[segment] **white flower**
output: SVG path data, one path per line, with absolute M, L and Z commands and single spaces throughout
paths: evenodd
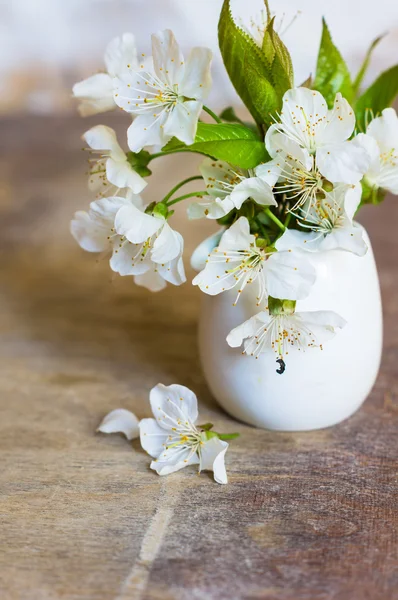
M 174 136 L 187 144 L 192 144 L 195 138 L 198 120 L 203 104 L 203 100 L 207 95 L 211 86 L 210 66 L 212 54 L 208 48 L 193 48 L 186 63 L 173 34 L 169 29 L 152 36 L 153 70 L 147 70 L 143 64 L 141 70 L 133 67 L 115 80 L 115 101 L 121 108 L 137 116 L 128 131 L 128 142 L 131 150 L 137 152 L 145 146 L 164 145 Z
M 360 134 L 357 136 L 358 140 L 367 151 L 371 159 L 370 166 L 365 175 L 365 180 L 371 187 L 382 188 L 394 194 L 398 194 L 398 119 L 396 111 L 392 108 L 388 108 L 382 111 L 382 115 L 372 120 L 367 128 L 366 134 Z
M 139 437 L 139 422 L 136 416 L 132 412 L 125 409 L 115 409 L 105 416 L 97 429 L 97 432 L 108 433 L 123 433 L 129 441 Z
M 103 125 L 99 125 L 86 132 L 83 136 L 88 145 L 100 157 L 90 160 L 89 186 L 92 191 L 98 192 L 101 197 L 118 196 L 121 189 L 129 188 L 135 195 L 139 193 L 146 187 L 147 183 L 132 167 L 128 161 L 127 156 L 118 143 L 114 130 L 109 127 Z
M 313 347 L 322 348 L 323 343 L 334 337 L 336 330 L 345 326 L 346 321 L 336 313 L 332 311 L 300 312 L 289 314 L 270 315 L 268 311 L 262 311 L 231 331 L 227 337 L 227 343 L 233 348 L 243 345 L 243 353 L 258 358 L 259 354 L 268 350 L 272 350 L 278 355 L 281 368 L 279 372 L 284 372 L 284 359 L 291 348 L 303 351 Z
M 224 461 L 225 454 L 228 448 L 228 443 L 214 436 L 208 440 L 205 432 L 200 431 L 195 425 L 198 418 L 197 398 L 193 392 L 187 388 L 176 384 L 168 386 L 158 384 L 150 392 L 150 402 L 154 418 L 148 418 L 140 421 L 140 439 L 142 447 L 154 458 L 150 466 L 160 475 L 166 475 L 192 464 L 199 464 L 199 470 L 213 470 L 216 483 L 227 484 L 227 478 Z
M 114 100 L 114 77 L 119 76 L 129 68 L 138 69 L 138 62 L 137 53 L 134 36 L 130 33 L 126 33 L 111 41 L 107 47 L 105 54 L 105 60 L 106 72 L 96 74 L 83 81 L 75 84 L 73 88 L 73 93 L 75 97 L 80 99 L 79 111 L 82 116 L 87 116 L 112 110 L 117 107 Z
M 216 161 L 207 157 L 202 163 L 200 169 L 206 185 L 206 189 L 210 198 L 198 203 L 191 204 L 188 209 L 188 216 L 192 219 L 206 217 L 210 219 L 217 219 L 227 215 L 232 209 L 240 209 L 243 203 L 250 198 L 259 204 L 264 206 L 277 205 L 273 195 L 272 188 L 275 184 L 280 174 L 280 169 L 276 161 L 270 162 L 265 170 L 262 165 L 256 169 L 247 171 L 233 167 L 226 162 Z M 257 176 L 257 169 L 261 169 L 261 176 Z
M 206 238 L 196 247 L 191 257 L 191 266 L 197 273 L 205 268 L 208 257 L 212 250 L 218 246 L 225 229 L 223 228 Z
M 305 298 L 308 294 L 315 280 L 315 271 L 311 264 L 305 259 L 296 257 L 294 253 L 269 251 L 261 247 L 256 247 L 256 237 L 251 234 L 248 220 L 244 217 L 240 217 L 222 236 L 219 246 L 210 253 L 206 266 L 193 280 L 193 284 L 199 286 L 202 291 L 210 295 L 215 295 L 238 286 L 238 293 L 237 300 L 247 284 L 257 282 L 258 288 L 258 304 L 269 295 L 274 297 L 295 300 Z
M 298 248 L 312 252 L 333 250 L 338 249 L 348 251 L 362 257 L 367 251 L 367 246 L 362 236 L 363 229 L 348 216 L 345 205 L 347 194 L 351 188 L 345 185 L 339 185 L 332 192 L 326 193 L 324 200 L 317 200 L 315 204 L 311 203 L 310 207 L 301 209 L 299 224 L 308 231 L 301 231 L 293 229 L 287 229 L 281 237 L 276 241 L 276 248 L 280 251 L 286 251 Z
M 298 161 L 297 167 L 313 180 L 315 167 L 320 175 L 333 183 L 357 184 L 369 167 L 369 158 L 367 153 L 356 140 L 348 141 L 355 128 L 355 117 L 354 112 L 348 103 L 340 94 L 336 95 L 333 110 L 328 110 L 326 101 L 319 92 L 305 88 L 294 88 L 286 92 L 283 98 L 283 106 L 280 117 L 280 122 L 276 123 L 269 128 L 266 135 L 266 147 L 272 158 L 277 156 L 278 152 L 283 151 L 293 159 Z M 297 186 L 299 182 L 299 176 L 294 182 L 290 181 L 292 174 L 288 173 L 287 182 Z
M 152 291 L 158 291 L 164 288 L 167 281 L 175 285 L 180 285 L 186 280 L 182 261 L 183 239 L 181 235 L 173 230 L 164 218 L 147 214 L 143 210 L 141 198 L 136 195 L 127 198 L 115 197 L 101 199 L 91 203 L 89 212 L 78 211 L 71 223 L 71 233 L 83 249 L 90 252 L 112 252 L 110 263 L 112 270 L 122 275 L 133 275 L 135 283 L 143 286 Z

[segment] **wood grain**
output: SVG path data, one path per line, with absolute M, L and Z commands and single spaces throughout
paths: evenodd
M 201 373 L 196 345 L 199 292 L 189 284 L 154 295 L 134 286 L 130 278 L 112 278 L 108 265 L 76 247 L 68 232 L 70 215 L 89 203 L 79 136 L 92 122 L 75 119 L 22 118 L 0 122 L 0 263 L 1 267 L 0 328 L 0 537 L 0 599 L 5 600 L 189 600 L 202 598 L 220 600 L 398 600 L 397 480 L 398 418 L 398 276 L 397 198 L 388 198 L 382 207 L 365 209 L 363 217 L 373 241 L 380 272 L 385 314 L 385 349 L 380 375 L 370 398 L 355 416 L 335 428 L 311 433 L 289 434 L 261 431 L 233 421 L 213 402 Z M 132 447 L 122 437 L 93 434 L 103 415 L 117 406 L 133 409 L 139 417 L 148 416 L 148 390 L 158 382 L 187 384 L 200 396 L 202 421 L 212 420 L 220 431 L 240 430 L 242 436 L 232 444 L 227 456 L 229 486 L 218 486 L 211 477 L 188 469 L 163 479 L 150 471 L 148 458 L 134 441 Z M 155 167 L 153 200 L 161 197 L 183 172 L 189 174 L 196 168 L 197 157 L 169 158 Z M 181 210 L 175 225 L 186 235 L 187 253 L 213 228 L 209 223 L 187 225 Z M 109 121 L 120 127 L 119 115 Z

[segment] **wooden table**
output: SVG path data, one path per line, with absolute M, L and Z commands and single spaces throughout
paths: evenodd
M 361 215 L 371 234 L 379 266 L 385 313 L 385 349 L 380 375 L 370 398 L 353 418 L 331 429 L 310 433 L 291 434 L 267 432 L 237 423 L 220 410 L 209 394 L 199 366 L 196 339 L 199 292 L 188 283 L 180 289 L 169 286 L 166 292 L 154 295 L 134 286 L 131 278 L 113 278 L 107 264 L 80 250 L 69 235 L 69 221 L 74 209 L 86 207 L 89 201 L 79 135 L 94 122 L 68 118 L 25 118 L 2 120 L 0 127 L 1 162 L 0 211 L 1 246 L 0 353 L 0 519 L 1 525 L 0 600 L 170 600 L 174 599 L 383 600 L 398 598 L 397 501 L 398 399 L 398 198 L 389 198 L 381 208 L 368 207 Z M 207 473 L 198 477 L 192 468 L 162 479 L 148 469 L 149 461 L 136 440 L 131 446 L 123 437 L 95 435 L 95 428 L 107 411 L 122 406 L 149 417 L 148 392 L 157 382 L 186 384 L 200 396 L 202 421 L 212 420 L 220 431 L 239 430 L 242 436 L 232 444 L 226 459 L 230 485 L 218 486 Z M 195 156 L 170 158 L 156 165 L 153 201 L 165 194 L 182 171 L 192 173 L 198 161 Z M 192 225 L 186 239 L 188 253 L 213 226 L 209 222 Z M 181 210 L 175 227 L 187 234 L 189 230 Z

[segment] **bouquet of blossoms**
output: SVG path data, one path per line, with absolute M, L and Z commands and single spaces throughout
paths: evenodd
M 398 91 L 398 65 L 383 73 L 364 93 L 359 90 L 377 40 L 372 44 L 357 76 L 353 79 L 324 22 L 315 76 L 302 83 L 295 81 L 290 54 L 275 29 L 275 21 L 266 2 L 261 21 L 247 28 L 237 23 L 231 13 L 229 0 L 224 1 L 219 23 L 219 44 L 227 73 L 253 119 L 250 123 L 241 121 L 230 107 L 218 115 L 204 103 L 211 87 L 211 50 L 195 46 L 185 58 L 170 29 L 152 35 L 152 57 L 137 51 L 133 34 L 125 34 L 109 43 L 105 56 L 106 70 L 76 84 L 73 90 L 83 116 L 121 108 L 131 120 L 127 131 L 127 153 L 119 144 L 113 129 L 100 124 L 83 134 L 92 153 L 89 186 L 98 196 L 87 211 L 76 212 L 70 228 L 81 248 L 90 252 L 109 252 L 111 269 L 121 275 L 132 275 L 136 284 L 155 292 L 163 289 L 167 282 L 177 286 L 186 282 L 183 260 L 184 239 L 172 226 L 174 212 L 184 200 L 196 196 L 197 202 L 188 205 L 188 219 L 216 219 L 220 232 L 208 239 L 194 252 L 193 263 L 199 272 L 192 282 L 205 294 L 214 295 L 234 289 L 235 305 L 248 286 L 256 290 L 252 317 L 231 331 L 226 340 L 231 347 L 242 347 L 244 353 L 254 357 L 271 348 L 276 352 L 277 373 L 283 373 L 289 348 L 319 348 L 346 324 L 344 318 L 331 310 L 296 312 L 296 302 L 308 296 L 317 276 L 310 257 L 336 249 L 361 257 L 368 251 L 361 227 L 352 220 L 360 207 L 366 203 L 379 204 L 387 191 L 398 194 L 398 118 L 391 105 Z M 162 199 L 150 196 L 150 163 L 166 155 L 191 151 L 204 156 L 199 172 L 176 184 Z M 184 194 L 180 188 L 197 179 L 199 191 Z

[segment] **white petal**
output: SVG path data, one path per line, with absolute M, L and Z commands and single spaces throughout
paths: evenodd
M 349 139 L 353 132 L 355 127 L 355 115 L 353 110 L 347 101 L 338 93 L 335 98 L 333 110 L 328 111 L 327 122 L 323 130 L 317 138 L 317 146 L 322 145 L 338 144 Z
M 233 272 L 226 273 L 227 268 L 225 261 L 214 261 L 210 259 L 203 270 L 193 279 L 192 284 L 194 285 L 198 285 L 201 291 L 209 295 L 217 295 L 225 291 L 232 289 L 237 283 Z
M 139 431 L 141 446 L 148 454 L 154 458 L 158 457 L 164 449 L 164 445 L 166 442 L 168 437 L 168 433 L 158 425 L 155 419 L 149 418 L 145 418 L 140 421 L 139 426 Z
M 127 188 L 131 189 L 135 194 L 139 194 L 147 185 L 147 182 L 137 173 L 136 173 L 127 160 L 117 161 L 109 157 L 106 164 L 106 172 L 108 181 L 120 189 Z
M 311 288 L 315 281 L 316 277 L 316 273 L 314 268 L 308 260 L 304 259 L 302 255 L 288 252 L 276 252 L 266 261 L 264 271 L 266 278 L 266 283 L 268 294 L 275 298 L 281 298 L 289 300 L 300 300 L 305 298 L 309 295 Z
M 229 196 L 223 199 L 218 198 L 210 201 L 211 202 L 195 202 L 189 205 L 187 209 L 187 214 L 189 219 L 192 220 L 203 218 L 213 219 L 217 219 L 221 218 L 227 214 L 235 207 Z
M 236 208 L 240 209 L 244 201 L 250 197 L 259 204 L 264 206 L 268 206 L 272 205 L 276 207 L 277 203 L 273 195 L 272 189 L 269 184 L 259 177 L 252 177 L 244 180 L 236 186 L 230 195 L 230 197 Z
M 109 433 L 123 433 L 129 441 L 139 437 L 140 433 L 139 428 L 139 421 L 135 415 L 131 411 L 124 409 L 115 409 L 105 416 L 98 428 L 96 432 Z
M 164 124 L 164 133 L 167 138 L 175 137 L 188 145 L 190 145 L 194 142 L 196 134 L 198 121 L 202 108 L 202 102 L 193 100 L 195 101 L 191 101 L 177 102 L 173 109 L 169 112 Z
M 137 285 L 145 288 L 152 292 L 158 292 L 163 290 L 166 286 L 166 282 L 154 268 L 153 266 L 144 273 L 134 277 L 134 281 Z
M 187 97 L 201 100 L 207 97 L 207 96 L 210 91 L 212 82 L 210 69 L 212 58 L 212 53 L 209 48 L 195 47 L 191 51 L 187 61 L 184 75 L 179 88 L 180 93 Z
M 339 144 L 335 144 L 328 146 L 326 145 L 317 150 L 316 159 L 319 170 L 324 177 L 333 183 L 357 184 L 368 169 L 370 164 L 370 158 L 367 152 L 361 145 L 355 137 L 352 141 L 346 141 Z
M 158 145 L 162 147 L 167 143 L 171 136 L 165 136 L 164 127 L 167 117 L 167 113 L 164 111 L 160 113 L 155 110 L 154 110 L 147 113 L 137 116 L 128 130 L 128 145 L 131 151 L 136 152 L 140 152 L 144 146 L 154 146 Z
M 207 259 L 211 251 L 218 245 L 224 230 L 222 229 L 204 240 L 194 251 L 191 257 L 191 267 L 196 271 L 200 271 L 205 268 Z
M 167 29 L 152 35 L 152 50 L 154 67 L 156 74 L 161 81 L 171 86 L 180 83 L 184 75 L 185 70 L 184 59 L 174 35 L 171 30 Z
M 329 234 L 323 238 L 319 246 L 319 250 L 324 251 L 338 249 L 348 251 L 360 256 L 364 256 L 366 253 L 368 248 L 363 238 L 363 231 L 360 226 L 347 224 L 347 226 L 343 228 L 338 228 L 334 230 Z
M 277 125 L 272 125 L 267 132 L 265 140 L 267 150 L 276 162 L 277 168 L 282 169 L 286 155 L 290 157 L 294 160 L 299 162 L 307 170 L 311 170 L 313 161 L 307 149 L 300 146 L 299 142 L 293 139 L 289 138 L 287 134 L 279 132 Z
M 369 135 L 359 134 L 357 138 L 359 142 L 366 150 L 371 158 L 370 165 L 366 175 L 366 181 L 371 185 L 383 188 L 394 194 L 398 194 L 398 160 L 397 156 L 398 140 L 398 133 L 396 130 L 398 121 L 394 109 L 385 109 L 382 114 L 383 116 L 375 119 L 371 122 L 368 128 Z M 386 158 L 382 159 L 382 152 Z
M 144 211 L 145 207 L 145 205 L 142 197 L 138 194 L 133 193 L 131 190 L 127 190 L 126 197 L 130 204 L 132 204 L 141 211 Z
M 110 262 L 111 269 L 122 276 L 139 275 L 146 273 L 151 267 L 151 263 L 148 256 L 142 258 L 142 244 L 133 244 L 125 240 L 121 241 L 120 237 L 115 238 L 115 239 L 115 247 Z
M 240 217 L 230 228 L 226 230 L 222 236 L 219 246 L 220 251 L 231 249 L 232 250 L 243 250 L 248 248 L 255 243 L 255 236 L 250 233 L 250 226 L 246 217 Z
M 163 264 L 171 261 L 182 254 L 183 250 L 183 240 L 182 236 L 171 228 L 167 222 L 165 222 L 161 232 L 154 242 L 151 254 L 151 259 L 156 263 Z
M 229 346 L 235 348 L 240 347 L 245 339 L 254 336 L 258 330 L 261 324 L 266 325 L 270 322 L 270 315 L 264 311 L 257 314 L 246 321 L 232 330 L 227 336 L 226 340 Z
M 231 268 L 233 260 L 227 268 L 226 263 L 227 258 L 223 259 L 223 252 L 230 250 L 244 250 L 249 248 L 255 241 L 255 237 L 250 234 L 250 229 L 248 221 L 245 217 L 241 217 L 228 229 L 223 234 L 218 248 L 214 249 L 206 264 L 205 268 L 193 279 L 193 285 L 198 285 L 201 291 L 210 295 L 216 295 L 232 288 L 237 284 L 235 274 Z M 236 261 L 239 265 L 241 261 L 238 255 Z
M 98 125 L 85 132 L 83 138 L 89 146 L 91 148 L 95 150 L 109 151 L 118 159 L 125 159 L 125 154 L 118 143 L 115 131 L 110 127 L 103 125 Z
M 73 95 L 83 100 L 79 107 L 79 111 L 82 116 L 88 116 L 107 111 L 112 110 L 116 107 L 113 97 L 113 82 L 111 77 L 107 74 L 103 73 L 99 73 L 90 77 L 83 81 L 76 83 L 73 88 Z
M 87 117 L 98 114 L 110 111 L 115 109 L 116 106 L 112 97 L 96 99 L 82 99 L 78 106 L 78 111 L 81 117 Z
M 362 193 L 362 187 L 360 183 L 353 186 L 351 186 L 347 189 L 345 193 L 344 208 L 348 219 L 352 222 L 353 219 L 357 211 L 359 205 L 361 201 Z
M 283 98 L 281 117 L 282 124 L 278 128 L 309 151 L 316 147 L 318 137 L 322 132 L 326 123 L 328 111 L 326 102 L 322 95 L 318 92 L 304 87 L 290 89 L 286 92 Z
M 317 233 L 310 231 L 302 231 L 291 229 L 286 229 L 282 236 L 278 239 L 275 245 L 278 251 L 290 251 L 296 248 L 299 248 L 303 250 L 307 250 L 311 251 L 312 247 L 312 243 L 317 239 L 320 239 L 320 237 Z M 317 249 L 317 244 L 315 249 Z M 306 246 L 309 245 L 309 248 Z
M 195 424 L 198 416 L 197 399 L 195 394 L 190 390 L 184 386 L 173 384 L 169 386 L 159 384 L 150 391 L 150 402 L 153 414 L 159 425 L 164 429 L 171 430 L 179 427 L 178 421 L 181 421 L 182 426 Z
M 110 243 L 108 238 L 111 234 L 114 223 L 115 216 L 120 207 L 128 203 L 127 199 L 116 197 L 111 197 L 98 200 L 91 203 L 89 212 L 81 211 L 76 212 L 74 218 L 71 223 L 71 233 L 76 240 L 83 249 L 90 252 L 102 252 L 110 247 Z
M 295 313 L 293 316 L 310 330 L 320 344 L 333 338 L 336 333 L 336 329 L 341 329 L 348 323 L 342 317 L 333 311 L 308 311 L 310 312 Z
M 220 484 L 227 484 L 228 482 L 225 466 L 225 454 L 229 446 L 228 443 L 215 437 L 203 443 L 200 450 L 200 470 L 209 470 L 213 471 L 215 481 Z
M 229 164 L 225 162 L 212 159 L 213 158 L 206 157 L 202 162 L 200 166 L 200 170 L 205 182 L 207 193 L 216 198 L 221 198 L 221 199 L 229 194 L 221 184 L 225 183 L 233 185 L 236 181 L 236 176 L 233 170 Z
M 167 263 L 163 264 L 157 264 L 156 267 L 157 271 L 162 278 L 172 284 L 178 286 L 186 282 L 186 278 L 182 256 L 178 256 L 173 260 Z
M 117 213 L 115 219 L 115 227 L 118 234 L 126 237 L 131 242 L 134 244 L 142 243 L 152 236 L 164 225 L 165 221 L 144 213 L 134 206 L 131 205 L 122 207 Z
M 282 156 L 278 155 L 277 158 L 260 165 L 255 168 L 255 172 L 256 176 L 262 179 L 272 187 L 276 184 L 281 175 L 282 170 L 284 166 L 284 161 Z
M 367 133 L 375 139 L 382 153 L 389 153 L 393 148 L 397 153 L 398 145 L 398 118 L 395 109 L 391 108 L 387 108 L 382 111 L 381 116 L 372 120 L 367 129 Z
M 159 458 L 151 462 L 150 468 L 156 471 L 161 476 L 167 475 L 175 472 L 187 466 L 199 463 L 199 459 L 196 453 L 192 454 L 189 448 L 182 451 L 178 448 L 171 448 L 163 451 Z
M 121 37 L 117 37 L 108 44 L 105 54 L 105 63 L 109 74 L 113 77 L 117 76 L 128 70 L 130 68 L 138 68 L 138 59 L 134 35 L 130 33 L 124 33 Z
M 112 225 L 105 224 L 101 220 L 97 220 L 93 215 L 85 211 L 77 211 L 72 220 L 70 226 L 70 230 L 72 235 L 78 243 L 80 247 L 89 252 L 102 252 L 110 247 L 108 237 L 110 234 Z

